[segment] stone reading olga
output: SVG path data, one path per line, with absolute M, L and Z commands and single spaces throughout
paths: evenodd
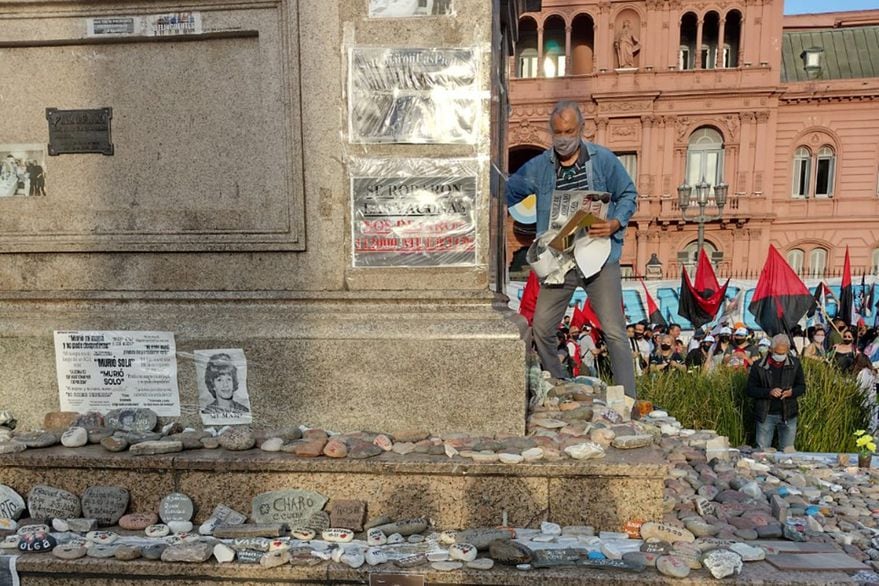
M 352 161 L 352 178 L 353 262 L 355 267 L 448 266 L 470 266 L 476 264 L 477 242 L 477 201 L 478 185 L 475 162 L 470 160 L 448 161 L 418 160 L 397 161 L 375 160 Z

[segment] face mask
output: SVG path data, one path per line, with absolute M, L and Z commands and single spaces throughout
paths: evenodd
M 740 345 L 746 342 L 746 338 L 740 337 L 735 337 L 734 340 L 737 345 Z
M 640 332 L 635 332 L 634 337 L 637 339 L 642 339 L 644 336 L 644 334 Z
M 706 351 L 710 350 L 711 346 L 711 344 L 702 344 L 702 349 Z
M 554 149 L 559 156 L 565 158 L 569 157 L 575 153 L 580 144 L 580 139 L 576 136 L 553 136 L 553 145 Z
M 768 353 L 769 349 L 768 347 L 762 346 L 764 347 L 760 347 L 758 350 L 761 355 L 765 355 Z
M 853 339 L 845 339 L 843 340 L 844 344 L 851 344 L 853 341 Z
M 786 358 L 786 354 L 781 354 L 773 353 L 771 357 L 773 361 L 778 362 L 776 363 L 784 362 Z
M 730 338 L 729 336 L 724 335 L 719 337 L 720 341 L 726 343 L 724 342 L 729 342 Z
M 825 336 L 821 335 L 823 336 L 815 336 L 814 339 L 815 342 L 820 344 L 824 342 L 825 338 Z
M 666 344 L 662 344 L 660 345 L 661 349 L 666 351 L 671 349 L 671 345 Z

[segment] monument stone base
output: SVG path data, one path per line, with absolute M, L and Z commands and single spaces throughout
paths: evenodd
M 12 410 L 22 428 L 39 428 L 45 413 L 59 409 L 52 330 L 152 330 L 175 332 L 182 425 L 200 427 L 193 350 L 242 348 L 248 360 L 247 381 L 255 427 L 304 424 L 339 431 L 371 430 L 392 433 L 415 428 L 436 434 L 464 432 L 525 434 L 526 406 L 524 345 L 515 321 L 483 292 L 405 300 L 392 293 L 301 293 L 285 297 L 256 294 L 233 300 L 224 295 L 200 292 L 189 298 L 184 294 L 154 294 L 151 299 L 84 295 L 77 301 L 57 301 L 47 294 L 46 299 L 4 300 L 0 306 L 0 363 L 6 365 L 5 383 L 0 390 L 0 409 Z

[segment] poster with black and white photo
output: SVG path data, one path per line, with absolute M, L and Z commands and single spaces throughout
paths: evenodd
M 175 339 L 173 332 L 135 331 L 54 331 L 54 338 L 60 410 L 78 412 L 97 411 L 105 413 L 113 409 L 144 407 L 152 409 L 159 416 L 175 417 L 180 415 Z
M 476 262 L 476 241 L 477 164 L 474 160 L 409 159 L 401 162 L 386 160 L 360 160 L 351 162 L 351 175 L 353 234 L 353 263 L 355 267 L 473 266 Z
M 369 0 L 369 18 L 399 18 L 433 16 L 445 16 L 454 14 L 451 0 Z
M 247 363 L 243 349 L 194 350 L 198 391 L 199 410 L 202 422 L 207 425 L 250 424 L 252 420 L 251 408 L 247 386 Z
M 479 84 L 477 51 L 469 48 L 444 49 L 352 47 L 349 54 L 349 140 L 354 143 L 475 144 L 478 134 L 478 123 L 483 97 Z
M 46 196 L 47 158 L 45 145 L 39 144 L 0 144 L 0 197 L 27 196 Z

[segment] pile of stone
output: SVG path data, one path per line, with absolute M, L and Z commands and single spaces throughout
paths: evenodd
M 241 426 L 195 430 L 173 422 L 160 427 L 158 418 L 152 410 L 144 408 L 116 409 L 105 415 L 98 413 L 51 412 L 45 416 L 43 430 L 0 432 L 0 454 L 54 446 L 59 443 L 70 449 L 98 443 L 109 452 L 127 452 L 134 455 L 160 455 L 196 449 L 248 450 L 257 447 L 266 452 L 283 452 L 306 458 L 318 457 L 364 459 L 390 453 L 400 456 L 415 454 L 464 458 L 477 463 L 493 463 L 514 464 L 541 460 L 554 461 L 569 459 L 582 460 L 604 457 L 606 448 L 632 449 L 650 445 L 659 439 L 660 433 L 648 433 L 645 427 L 629 420 L 632 404 L 626 401 L 621 387 L 607 387 L 601 380 L 582 377 L 577 381 L 553 386 L 547 381 L 542 382 L 546 390 L 541 400 L 535 400 L 529 417 L 527 437 L 509 436 L 482 437 L 460 433 L 451 433 L 438 436 L 422 430 L 412 430 L 393 434 L 370 432 L 335 433 L 331 431 L 292 425 L 280 428 L 257 429 Z

